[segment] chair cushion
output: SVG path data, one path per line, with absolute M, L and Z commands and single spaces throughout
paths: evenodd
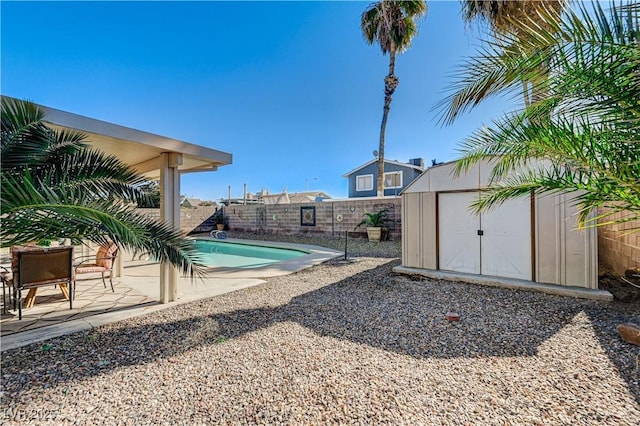
M 83 265 L 76 268 L 76 273 L 83 273 L 102 272 L 108 270 L 108 269 L 102 266 L 100 266 L 96 264 L 83 264 Z
M 118 249 L 115 244 L 111 243 L 108 247 L 102 245 L 98 250 L 96 256 L 96 265 L 103 268 L 107 270 L 111 269 L 113 265 L 113 258 Z
M 12 272 L 0 272 L 0 276 L 2 279 L 3 280 L 8 283 L 12 281 L 13 280 L 13 276 Z
M 96 265 L 105 268 L 110 269 L 111 267 L 112 262 L 108 253 L 108 251 L 107 247 L 105 247 L 101 246 L 98 250 L 96 256 Z

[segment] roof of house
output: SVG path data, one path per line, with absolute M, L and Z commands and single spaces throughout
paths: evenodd
M 400 166 L 414 169 L 423 172 L 424 168 L 413 164 L 402 162 L 396 160 L 392 160 L 384 159 L 384 163 L 388 164 L 392 164 Z M 360 170 L 372 164 L 377 163 L 378 159 L 374 158 L 368 162 L 354 169 L 343 175 L 346 178 Z
M 331 198 L 329 195 L 321 191 L 308 191 L 310 192 L 290 193 L 284 192 L 282 193 L 265 195 L 262 197 L 264 204 L 270 205 L 283 204 L 289 204 L 302 203 L 315 202 L 318 197 L 323 198 Z
M 186 205 L 194 207 L 199 206 L 202 202 L 203 201 L 197 198 L 191 198 L 187 197 L 183 199 L 181 203 L 182 205 Z

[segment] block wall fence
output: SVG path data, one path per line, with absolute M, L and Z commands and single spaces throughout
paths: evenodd
M 618 274 L 623 275 L 626 269 L 633 268 L 640 268 L 640 232 L 629 233 L 630 230 L 640 228 L 640 221 L 636 220 L 625 223 L 602 226 L 598 228 L 598 244 L 599 262 Z M 620 211 L 610 218 L 613 219 L 619 219 L 623 217 L 624 213 Z
M 231 238 L 234 231 L 255 232 L 270 234 L 313 234 L 335 236 L 344 235 L 344 231 L 349 231 L 350 237 L 366 237 L 366 228 L 363 226 L 354 231 L 355 226 L 363 219 L 365 212 L 376 212 L 383 208 L 387 208 L 391 219 L 389 236 L 390 240 L 399 240 L 401 233 L 401 197 L 385 199 L 349 200 L 342 201 L 271 205 L 232 205 L 228 207 L 223 206 L 225 218 Z M 211 206 L 200 206 L 195 208 L 181 208 L 181 229 L 183 233 L 211 232 L 216 226 L 211 217 L 217 209 Z M 159 209 L 138 209 L 143 214 L 159 218 Z
M 180 217 L 181 231 L 185 234 L 192 232 L 207 232 L 216 227 L 211 218 L 217 209 L 213 206 L 199 206 L 195 208 L 181 208 L 180 211 L 181 219 Z M 160 215 L 160 210 L 157 208 L 145 208 L 143 209 L 137 209 L 138 212 L 147 216 L 155 218 L 159 221 Z
M 223 208 L 231 235 L 235 230 L 242 231 L 281 234 L 313 234 L 337 236 L 344 235 L 344 231 L 349 231 L 351 236 L 356 237 L 361 236 L 366 238 L 366 227 L 363 226 L 354 231 L 354 227 L 364 218 L 364 212 L 376 212 L 383 208 L 388 208 L 390 221 L 389 225 L 390 231 L 389 240 L 399 240 L 401 232 L 401 198 L 396 198 L 382 200 L 340 201 L 294 204 L 231 206 Z
M 375 212 L 384 207 L 389 208 L 389 215 L 392 220 L 389 239 L 394 240 L 401 240 L 401 197 L 385 199 L 349 200 L 298 204 L 230 206 L 223 208 L 230 233 L 233 237 L 233 231 L 240 231 L 279 234 L 313 234 L 337 236 L 344 235 L 344 231 L 349 231 L 352 237 L 366 237 L 366 230 L 363 226 L 354 232 L 354 227 L 364 218 L 364 212 Z M 640 268 L 640 232 L 627 234 L 628 230 L 640 227 L 640 220 L 623 224 L 603 226 L 598 229 L 598 255 L 600 263 L 617 273 L 622 275 L 627 268 Z M 216 227 L 211 217 L 217 209 L 212 206 L 200 206 L 195 208 L 181 208 L 181 229 L 183 233 L 209 232 Z M 315 211 L 315 226 L 302 225 L 304 212 L 308 213 L 306 219 L 310 222 L 312 211 Z M 138 209 L 144 214 L 159 218 L 159 209 Z M 617 213 L 619 218 L 624 213 Z

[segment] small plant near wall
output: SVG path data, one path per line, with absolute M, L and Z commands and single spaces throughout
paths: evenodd
M 388 227 L 387 225 L 391 220 L 388 215 L 388 208 L 384 208 L 375 213 L 365 212 L 364 214 L 365 218 L 354 228 L 354 230 L 364 225 L 367 227 L 367 233 L 369 241 L 378 242 L 382 240 L 383 234 L 386 238 Z
M 225 220 L 224 215 L 222 210 L 220 210 L 220 211 L 216 213 L 215 218 L 216 228 L 219 230 L 224 230 L 225 226 Z

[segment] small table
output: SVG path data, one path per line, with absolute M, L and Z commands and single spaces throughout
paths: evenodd
M 27 308 L 33 307 L 35 304 L 35 300 L 38 287 L 34 287 L 29 289 L 28 293 L 24 301 L 24 307 Z M 68 301 L 69 299 L 69 292 L 66 284 L 58 284 L 61 292 Z

